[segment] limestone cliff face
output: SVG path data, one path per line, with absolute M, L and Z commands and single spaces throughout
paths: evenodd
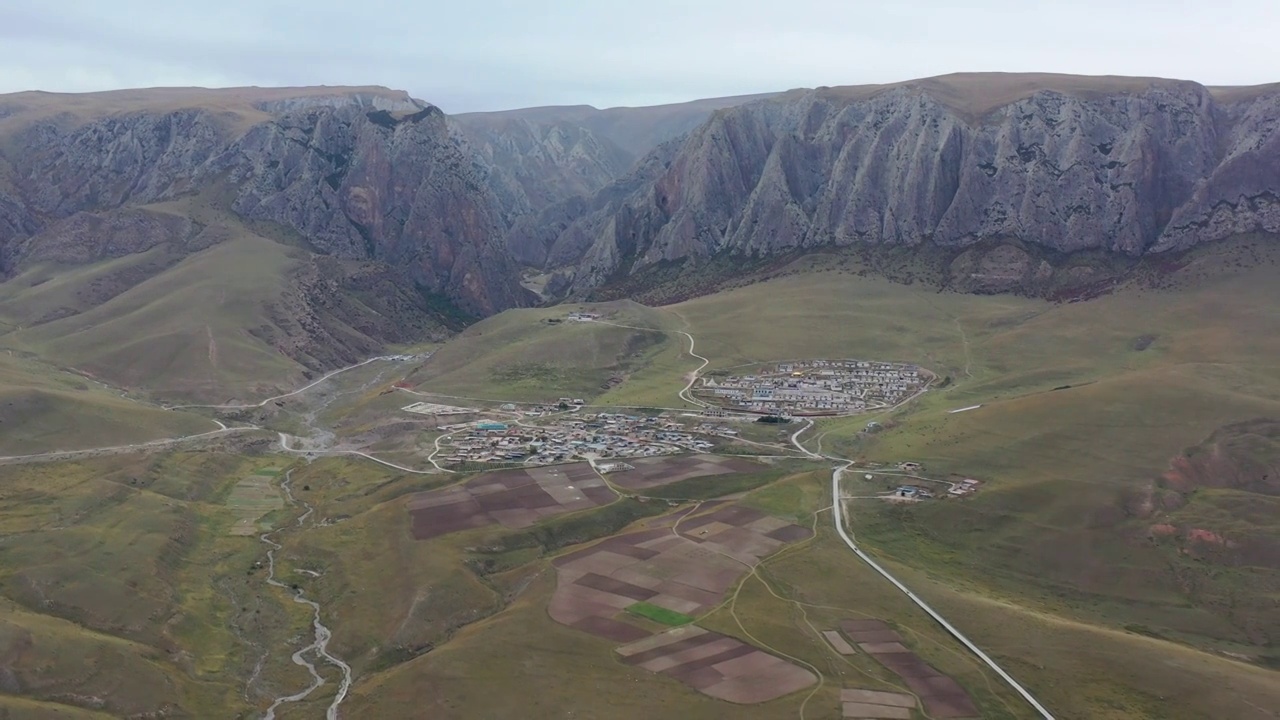
M 91 261 L 134 246 L 157 233 L 153 214 L 112 212 L 201 193 L 230 197 L 231 209 L 245 219 L 269 221 L 296 231 L 319 252 L 342 258 L 385 262 L 397 268 L 419 289 L 444 296 L 472 315 L 485 315 L 529 301 L 503 243 L 505 228 L 497 202 L 469 150 L 452 137 L 443 115 L 435 108 L 393 91 L 344 93 L 328 89 L 318 93 L 246 90 L 213 92 L 212 98 L 147 96 L 142 99 L 160 107 L 95 116 L 51 111 L 54 102 L 40 94 L 7 103 L 0 138 L 7 141 L 0 173 L 0 272 L 11 272 L 23 258 Z M 107 221 L 68 223 L 69 217 L 108 212 Z
M 323 253 L 343 258 L 379 260 L 406 269 L 413 280 L 432 292 L 444 294 L 475 315 L 485 315 L 525 303 L 525 293 L 518 283 L 518 271 L 502 244 L 504 227 L 495 201 L 469 155 L 450 136 L 443 114 L 433 106 L 400 118 L 384 111 L 367 112 L 363 108 L 345 107 L 293 112 L 253 128 L 207 171 L 225 174 L 239 190 L 232 207 L 240 215 L 292 227 Z
M 475 151 L 492 176 L 491 182 L 509 216 L 513 218 L 537 211 L 551 204 L 573 197 L 591 194 L 613 181 L 630 167 L 635 158 L 610 140 L 598 136 L 584 126 L 561 120 L 551 120 L 541 123 L 519 117 L 473 115 L 453 122 L 456 130 Z
M 1132 257 L 1195 245 L 1246 232 L 1280 233 L 1280 91 L 1264 88 L 1218 94 L 1192 82 L 1133 80 L 1120 89 L 1077 83 L 1066 89 L 1028 89 L 985 108 L 957 101 L 954 87 L 934 82 L 877 89 L 804 91 L 717 112 L 625 200 L 593 204 L 607 209 L 577 213 L 547 245 L 577 250 L 568 257 L 549 254 L 548 264 L 574 276 L 573 285 L 580 288 L 663 261 L 730 253 L 759 256 L 812 247 L 861 243 L 915 245 L 926 243 L 960 249 L 985 241 L 1010 240 L 1064 253 L 1096 248 Z M 988 263 L 1007 265 L 1010 258 L 992 258 Z M 1008 88 L 984 88 L 997 97 Z
M 196 189 L 191 179 L 228 143 L 230 130 L 224 120 L 209 110 L 191 109 L 156 113 L 145 112 L 119 116 L 111 116 L 68 128 L 56 121 L 40 122 L 17 134 L 18 151 L 10 160 L 14 170 L 14 183 L 25 202 L 26 211 L 38 222 L 46 222 L 82 211 L 109 210 L 128 204 L 144 204 Z
M 700 126 L 715 110 L 773 96 L 759 95 L 707 99 L 669 105 L 599 109 L 589 106 L 554 106 L 495 112 L 467 113 L 450 118 L 458 138 L 472 148 L 489 186 L 502 209 L 503 220 L 510 229 L 507 249 L 524 265 L 541 266 L 549 259 L 551 241 L 567 224 L 600 201 L 588 199 L 617 179 L 624 188 L 632 184 L 637 159 Z M 609 197 L 617 196 L 617 188 L 610 190 Z

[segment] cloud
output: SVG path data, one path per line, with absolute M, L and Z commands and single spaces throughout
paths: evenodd
M 1092 0 L 1053 4 L 982 0 L 961 4 L 940 0 L 888 3 L 841 0 L 665 0 L 592 2 L 489 0 L 404 2 L 313 0 L 305 5 L 274 0 L 227 0 L 198 4 L 166 1 L 8 0 L 0 7 L 0 92 L 29 89 L 80 91 L 163 85 L 260 85 L 379 84 L 403 89 L 454 112 L 542 104 L 644 104 L 808 86 L 888 82 L 958 71 L 1039 71 L 1179 77 L 1214 84 L 1247 84 L 1275 81 L 1270 40 L 1280 33 L 1280 17 L 1270 0 L 1228 0 L 1216 3 Z

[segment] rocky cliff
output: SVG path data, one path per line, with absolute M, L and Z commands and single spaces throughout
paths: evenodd
M 97 106 L 29 93 L 2 99 L 6 114 L 1 130 L 8 172 L 0 171 L 0 269 L 11 273 L 22 259 L 56 255 L 65 261 L 69 246 L 84 240 L 83 259 L 99 258 L 112 245 L 136 243 L 125 238 L 150 232 L 144 223 L 133 231 L 119 223 L 145 215 L 116 215 L 94 233 L 42 233 L 76 215 L 151 204 L 203 193 L 226 197 L 229 208 L 246 220 L 267 221 L 295 231 L 317 252 L 346 259 L 381 261 L 403 270 L 409 282 L 425 292 L 440 295 L 472 315 L 485 315 L 527 302 L 514 265 L 501 243 L 505 228 L 499 208 L 469 150 L 452 138 L 444 116 L 437 109 L 393 91 L 324 89 L 314 92 L 230 90 L 195 96 L 189 91 L 156 91 L 160 94 L 98 100 Z M 60 249 L 34 247 L 45 241 Z
M 413 281 L 428 291 L 448 297 L 472 315 L 482 316 L 525 303 L 525 294 L 518 284 L 518 271 L 502 244 L 504 228 L 496 199 L 489 192 L 469 155 L 451 137 L 444 115 L 433 106 L 405 115 L 348 106 L 292 112 L 255 127 L 203 170 L 208 182 L 222 174 L 238 191 L 231 208 L 246 218 L 269 221 L 294 229 L 324 254 L 345 258 L 379 260 L 407 270 Z
M 637 160 L 661 145 L 694 130 L 717 110 L 772 96 L 760 95 L 708 99 L 669 105 L 599 109 L 589 106 L 551 106 L 498 112 L 461 114 L 450 118 L 458 139 L 473 149 L 488 185 L 502 209 L 503 221 L 512 228 L 507 249 L 524 265 L 540 266 L 546 261 L 548 240 L 542 237 L 555 230 L 562 218 L 580 212 L 586 199 L 630 172 Z
M 490 186 L 499 200 L 509 221 L 540 210 L 549 205 L 574 197 L 588 195 L 607 185 L 626 171 L 636 159 L 608 139 L 600 137 L 582 125 L 562 120 L 539 122 L 503 114 L 492 117 L 475 115 L 464 121 L 455 121 L 455 130 L 475 152 L 488 170 Z
M 1280 232 L 1280 87 L 1211 88 L 1180 81 L 1035 75 L 957 75 L 886 86 L 802 90 L 757 98 L 728 98 L 652 108 L 544 108 L 449 117 L 401 92 L 370 88 L 127 91 L 80 96 L 27 93 L 0 97 L 0 271 L 11 276 L 25 263 L 89 261 L 144 251 L 164 238 L 173 257 L 221 236 L 154 214 L 158 206 L 200 196 L 247 222 L 284 228 L 317 255 L 384 264 L 412 290 L 478 317 L 533 301 L 520 284 L 521 265 L 551 271 L 554 294 L 583 290 L 660 265 L 719 256 L 765 257 L 835 246 L 925 247 L 949 253 L 947 271 L 959 290 L 1025 290 L 1053 274 L 1052 259 L 1088 251 L 1124 259 L 1177 251 L 1238 234 Z
M 549 210 L 564 228 L 542 243 L 571 253 L 547 252 L 547 262 L 579 289 L 664 262 L 727 253 L 760 256 L 824 246 L 868 244 L 962 248 L 996 243 L 997 256 L 965 258 L 972 273 L 994 265 L 1011 280 L 984 289 L 1004 289 L 1036 271 L 1022 245 L 1057 253 L 1098 250 L 1129 257 L 1180 249 L 1242 233 L 1280 233 L 1280 89 L 1270 87 L 1214 90 L 1189 82 L 1128 78 L 981 75 L 948 77 L 893 86 L 805 90 L 716 112 L 674 151 L 653 157 L 646 180 L 623 194 L 617 186 L 600 191 L 604 199 Z

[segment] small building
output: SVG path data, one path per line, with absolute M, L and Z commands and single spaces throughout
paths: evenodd
M 485 421 L 477 424 L 476 429 L 484 431 L 506 431 L 509 427 L 504 423 Z

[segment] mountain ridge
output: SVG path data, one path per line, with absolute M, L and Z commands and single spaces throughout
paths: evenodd
M 1000 76 L 986 94 L 959 112 L 935 96 L 938 79 L 896 85 L 792 91 L 776 98 L 718 111 L 623 201 L 612 200 L 604 210 L 574 213 L 565 230 L 548 244 L 590 246 L 557 269 L 578 289 L 598 285 L 607 277 L 664 261 L 704 258 L 723 252 L 751 256 L 856 243 L 916 245 L 925 242 L 962 249 L 983 240 L 1019 240 L 1067 253 L 1096 248 L 1127 256 L 1178 249 L 1239 234 L 1280 232 L 1279 177 L 1270 158 L 1280 157 L 1280 135 L 1273 133 L 1280 111 L 1280 95 L 1271 86 L 1218 92 L 1231 101 L 1218 101 L 1208 88 L 1182 80 L 1058 78 L 1060 90 L 1034 89 L 1023 75 Z M 959 92 L 991 76 L 949 76 L 951 92 Z
M 120 268 L 69 275 L 89 284 L 71 298 L 41 291 L 40 314 L 16 311 L 35 289 L 15 290 L 8 325 L 64 321 L 218 244 L 248 234 L 286 244 L 299 262 L 274 264 L 290 273 L 255 336 L 312 370 L 411 336 L 395 328 L 423 328 L 428 337 L 505 309 L 591 293 L 607 284 L 643 290 L 651 269 L 676 264 L 689 273 L 720 256 L 722 275 L 739 259 L 768 259 L 844 247 L 928 249 L 931 277 L 962 291 L 1088 296 L 1127 261 L 1238 235 L 1280 233 L 1280 84 L 1213 88 L 1178 79 L 963 73 L 889 84 L 811 88 L 639 108 L 547 107 L 450 116 L 402 91 L 373 86 L 298 88 L 162 88 L 76 95 L 31 92 L 0 96 L 0 273 L 14 279 L 36 266 L 118 263 Z M 343 295 L 371 284 L 390 291 L 386 306 Z M 197 206 L 209 217 L 177 219 Z

